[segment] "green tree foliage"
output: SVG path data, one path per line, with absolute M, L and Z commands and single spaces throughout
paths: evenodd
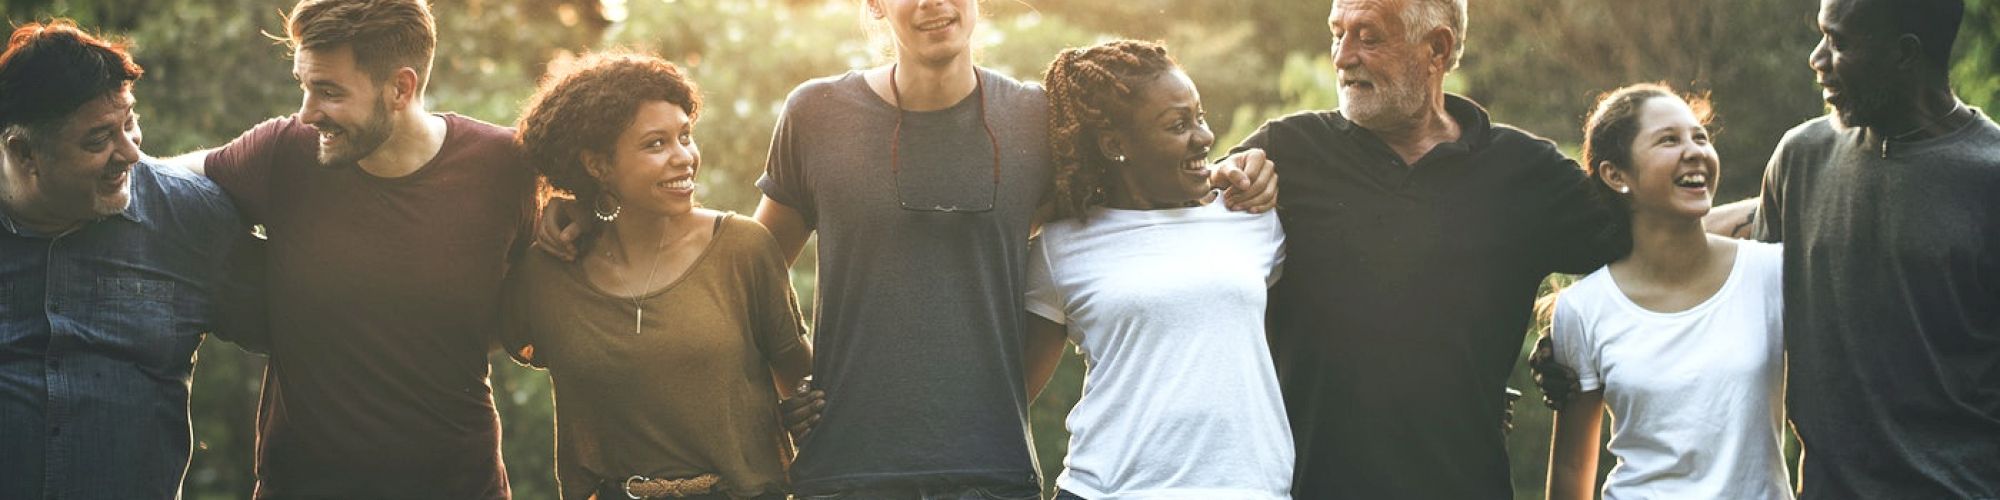
M 1966 10 L 1964 20 L 1954 46 L 1954 63 L 1951 74 L 1954 87 L 1960 98 L 1971 105 L 1985 108 L 1990 117 L 2000 104 L 2000 0 L 1965 0 Z
M 1677 2 L 1609 2 L 1598 0 L 1498 0 L 1472 3 L 1473 22 L 1464 65 L 1465 78 L 1475 83 L 1468 94 L 1489 106 L 1497 119 L 1572 145 L 1581 141 L 1581 120 L 1598 94 L 1632 82 L 1662 81 L 1684 91 L 1711 92 L 1719 112 L 1717 148 L 1724 161 L 1720 195 L 1725 200 L 1755 195 L 1766 159 L 1785 130 L 1821 112 L 1820 96 L 1805 61 L 1818 36 L 1813 26 L 1814 8 L 1795 3 L 1692 0 Z
M 770 132 L 790 90 L 805 80 L 878 64 L 883 52 L 856 0 L 433 0 L 440 36 L 428 107 L 508 125 L 544 70 L 585 51 L 621 47 L 654 52 L 682 66 L 702 85 L 708 105 L 696 133 L 703 153 L 702 199 L 710 207 L 746 213 L 754 210 Z M 1784 130 L 1824 111 L 1804 60 L 1816 40 L 1813 4 L 1772 0 L 1688 0 L 1677 2 L 1598 0 L 1473 0 L 1464 64 L 1445 86 L 1488 105 L 1496 119 L 1554 139 L 1573 152 L 1583 115 L 1597 94 L 1631 82 L 1658 81 L 1714 95 L 1721 117 L 1725 199 L 1754 194 L 1764 160 Z M 1021 79 L 1038 81 L 1057 50 L 1118 38 L 1163 40 L 1198 85 L 1223 148 L 1234 145 L 1264 121 L 1301 110 L 1333 109 L 1338 102 L 1323 1 L 1155 0 L 1118 1 L 985 0 L 978 52 L 981 64 Z M 163 156 L 221 144 L 262 120 L 294 112 L 300 98 L 285 47 L 265 35 L 282 33 L 281 15 L 294 0 L 0 0 L 7 20 L 21 22 L 65 15 L 95 29 L 129 37 L 148 74 L 136 88 L 149 152 Z M 192 499 L 246 498 L 253 482 L 254 416 L 264 360 L 219 342 L 203 345 L 192 394 L 196 448 L 185 492 Z M 547 374 L 522 368 L 494 354 L 492 385 L 503 421 L 503 449 L 517 498 L 554 498 L 552 400 Z M 1967 15 L 1956 45 L 1953 82 L 1963 100 L 1990 109 L 2000 98 L 2000 0 L 1966 0 Z M 1549 412 L 1538 405 L 1524 366 L 1518 366 L 1509 384 L 1529 394 L 1517 407 L 1516 429 L 1509 439 L 1517 496 L 1539 497 L 1547 463 Z M 1062 420 L 1079 396 L 1084 367 L 1072 351 L 1031 411 L 1037 453 L 1048 481 L 1059 471 L 1068 439 Z M 793 282 L 810 310 L 815 265 L 810 247 L 793 271 Z

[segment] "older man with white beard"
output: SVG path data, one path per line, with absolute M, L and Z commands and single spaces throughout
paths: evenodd
M 1608 252 L 1595 236 L 1611 219 L 1590 196 L 1582 171 L 1549 141 L 1491 121 L 1479 104 L 1442 91 L 1444 77 L 1458 63 L 1466 30 L 1465 0 L 1337 0 L 1328 19 L 1341 93 L 1340 110 L 1304 112 L 1268 122 L 1235 149 L 1263 148 L 1280 170 L 1281 220 L 1289 240 L 1285 277 L 1271 290 L 1268 331 L 1297 447 L 1293 495 L 1298 498 L 1504 498 L 1512 497 L 1502 425 L 1506 380 L 1519 351 L 1540 281 L 1551 272 L 1584 272 L 1604 264 Z

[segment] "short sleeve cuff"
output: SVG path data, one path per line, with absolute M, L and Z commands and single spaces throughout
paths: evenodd
M 1067 324 L 1067 319 L 1065 314 L 1057 307 L 1047 304 L 1034 301 L 1030 301 L 1025 305 L 1028 312 L 1057 324 Z
M 756 185 L 765 196 L 774 201 L 796 211 L 805 219 L 808 228 L 817 228 L 816 213 L 805 201 L 804 197 L 789 189 L 767 173 L 756 180 Z
M 1601 381 L 1597 377 L 1580 375 L 1578 378 L 1578 382 L 1581 392 L 1591 392 L 1603 389 Z

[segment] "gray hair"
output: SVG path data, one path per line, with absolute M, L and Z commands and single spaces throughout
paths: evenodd
M 1447 55 L 1446 71 L 1456 70 L 1462 56 L 1466 39 L 1467 21 L 1467 0 L 1406 0 L 1402 17 L 1405 23 L 1406 32 L 1411 43 L 1417 43 L 1434 28 L 1448 28 L 1454 37 L 1453 53 Z

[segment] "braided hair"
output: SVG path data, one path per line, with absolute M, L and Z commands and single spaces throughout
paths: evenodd
M 1099 137 L 1128 115 L 1141 85 L 1179 67 L 1162 45 L 1145 41 L 1119 40 L 1084 48 L 1067 49 L 1060 53 L 1051 65 L 1044 79 L 1050 104 L 1050 141 L 1056 168 L 1051 203 L 1053 210 L 1052 221 L 1081 216 L 1087 209 L 1104 203 L 1102 188 L 1105 183 L 1109 161 L 1098 147 Z

